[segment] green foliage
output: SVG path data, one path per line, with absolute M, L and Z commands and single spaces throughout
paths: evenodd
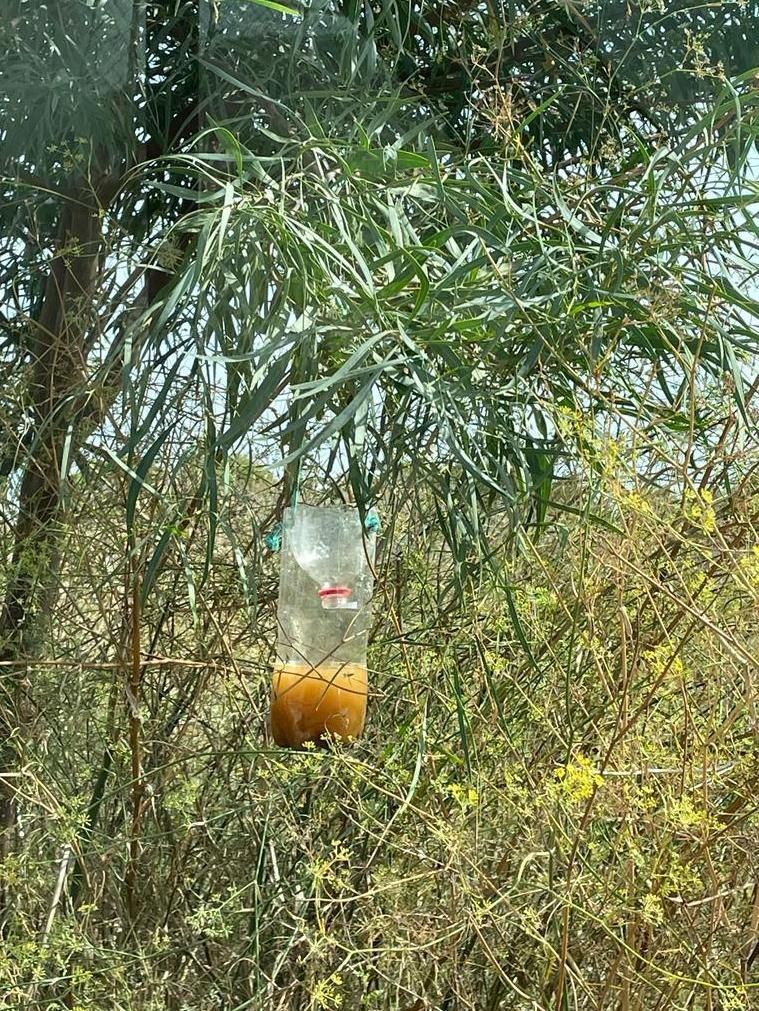
M 753 4 L 625 4 L 313 4 L 296 19 L 260 3 L 94 4 L 71 0 L 42 9 L 14 0 L 0 28 L 5 57 L 0 85 L 0 413 L 4 507 L 0 559 L 7 622 L 22 570 L 24 643 L 0 669 L 3 797 L 13 794 L 19 819 L 0 829 L 0 992 L 7 1008 L 447 1011 L 736 1010 L 756 1006 L 757 599 L 755 153 L 758 129 Z M 382 513 L 368 731 L 363 741 L 330 751 L 278 752 L 266 731 L 278 573 L 262 542 L 297 487 L 306 502 L 342 497 Z M 43 472 L 53 475 L 55 506 L 41 522 L 28 491 Z M 68 224 L 84 207 L 96 218 L 97 256 Z M 37 374 L 47 355 L 58 363 L 44 383 Z
M 430 491 L 463 580 L 481 551 L 481 518 L 499 499 L 521 522 L 541 526 L 555 497 L 554 486 L 579 447 L 572 412 L 691 430 L 697 447 L 714 421 L 705 404 L 684 405 L 691 384 L 728 382 L 742 408 L 750 357 L 756 350 L 752 149 L 757 140 L 756 91 L 750 66 L 749 9 L 729 2 L 703 13 L 681 3 L 668 10 L 547 4 L 535 8 L 401 10 L 394 1 L 378 12 L 317 4 L 295 20 L 246 2 L 207 8 L 181 3 L 169 19 L 155 5 L 106 8 L 69 0 L 44 21 L 43 45 L 26 0 L 17 0 L 5 43 L 15 62 L 39 63 L 31 92 L 12 61 L 0 99 L 5 111 L 2 261 L 8 384 L 22 404 L 33 348 L 20 339 L 18 320 L 37 318 L 60 217 L 73 198 L 101 206 L 104 248 L 90 313 L 78 313 L 88 368 L 64 403 L 79 405 L 70 456 L 82 468 L 81 441 L 132 477 L 127 527 L 138 495 L 151 495 L 142 470 L 160 458 L 177 474 L 193 459 L 199 424 L 207 459 L 196 502 L 216 517 L 215 462 L 231 452 L 285 463 L 289 495 L 298 461 L 308 455 L 363 506 L 402 484 L 409 470 Z M 120 30 L 127 83 L 114 92 L 99 74 L 102 40 Z M 19 414 L 7 422 L 5 469 L 22 468 L 31 447 Z M 725 71 L 706 75 L 682 58 L 676 74 L 668 69 L 684 39 Z M 663 131 L 630 104 L 633 92 L 669 124 Z M 148 588 L 168 542 L 157 543 L 149 565 Z M 673 94 L 687 82 L 692 92 L 686 109 Z M 99 113 L 69 104 L 87 94 Z M 643 88 L 637 76 L 650 66 L 658 73 Z M 445 84 L 451 67 L 469 83 Z M 67 81 L 68 105 L 56 95 L 61 80 Z M 37 222 L 31 242 L 27 214 Z
M 245 536 L 248 503 L 274 493 L 259 476 L 240 471 L 219 498 L 220 526 L 207 579 L 190 599 L 186 568 L 202 569 L 209 524 L 198 516 L 170 546 L 141 616 L 147 649 L 141 710 L 145 744 L 145 807 L 140 838 L 138 916 L 130 916 L 123 891 L 131 784 L 128 720 L 119 650 L 126 637 L 118 482 L 84 488 L 70 533 L 51 649 L 59 659 L 36 667 L 33 699 L 47 714 L 24 748 L 24 846 L 1 870 L 17 897 L 0 976 L 14 1006 L 146 1007 L 409 1008 L 553 1007 L 563 992 L 570 1008 L 617 1008 L 623 999 L 651 1007 L 663 994 L 670 1008 L 753 1007 L 757 986 L 746 965 L 757 942 L 752 909 L 757 847 L 754 693 L 757 633 L 756 486 L 733 442 L 733 493 L 699 486 L 715 460 L 704 460 L 688 494 L 650 488 L 648 478 L 677 447 L 654 454 L 618 439 L 601 475 L 593 442 L 556 495 L 580 506 L 576 514 L 552 511 L 539 542 L 498 549 L 501 569 L 482 573 L 451 612 L 445 585 L 456 559 L 439 531 L 410 522 L 416 506 L 406 495 L 382 504 L 389 530 L 380 562 L 372 648 L 370 722 L 364 740 L 329 752 L 290 753 L 271 748 L 267 737 L 268 672 L 275 631 L 273 595 L 259 594 L 256 626 L 248 625 L 247 586 L 234 560 L 234 544 Z M 144 504 L 137 509 L 138 538 L 163 525 L 162 514 Z M 59 904 L 52 905 L 64 841 L 73 846 Z M 585 499 L 615 524 L 593 523 L 583 505 Z M 260 563 L 259 584 L 273 586 L 272 560 Z M 482 518 L 490 538 L 498 537 L 498 514 Z M 519 632 L 503 594 L 508 578 Z

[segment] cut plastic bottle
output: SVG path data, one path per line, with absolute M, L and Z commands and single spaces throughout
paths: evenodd
M 367 672 L 367 641 L 373 585 L 374 535 L 365 531 L 358 510 L 343 506 L 299 506 L 284 513 L 278 612 L 278 661 L 273 674 L 271 720 L 273 736 L 276 744 L 297 749 L 309 742 L 323 744 L 333 737 L 348 739 L 359 737 L 364 729 L 368 693 Z

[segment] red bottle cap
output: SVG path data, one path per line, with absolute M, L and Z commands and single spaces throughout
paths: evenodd
M 319 597 L 323 599 L 331 597 L 342 597 L 349 598 L 352 594 L 352 590 L 350 587 L 340 586 L 328 587 L 321 588 L 318 592 Z

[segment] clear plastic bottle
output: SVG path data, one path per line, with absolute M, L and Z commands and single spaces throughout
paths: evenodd
M 300 506 L 286 511 L 283 521 L 278 619 L 278 661 L 273 674 L 271 720 L 275 743 L 290 747 L 300 747 L 307 742 L 323 742 L 332 735 L 352 739 L 363 733 L 368 692 L 366 655 L 373 583 L 374 535 L 365 531 L 357 509 L 343 506 Z

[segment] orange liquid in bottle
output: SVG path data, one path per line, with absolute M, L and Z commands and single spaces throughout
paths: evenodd
M 274 739 L 277 745 L 298 748 L 308 741 L 319 742 L 330 734 L 344 738 L 360 736 L 364 726 L 367 701 L 367 669 L 354 664 L 324 665 L 314 668 L 304 664 L 287 664 L 274 669 L 271 720 Z

